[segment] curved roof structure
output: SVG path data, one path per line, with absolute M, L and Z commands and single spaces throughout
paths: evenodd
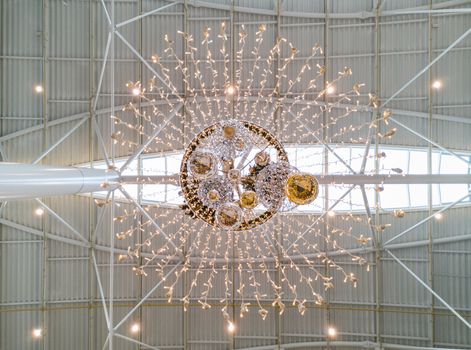
M 161 177 L 152 184 L 135 181 L 117 190 L 25 200 L 3 201 L 0 206 L 0 349 L 328 349 L 471 349 L 471 238 L 470 227 L 471 121 L 471 2 L 464 0 L 405 1 L 377 0 L 96 0 L 5 0 L 0 3 L 1 33 L 0 158 L 2 162 L 121 169 L 123 179 Z M 334 181 L 322 181 L 318 201 L 287 213 L 281 213 L 248 235 L 233 236 L 193 220 L 180 209 L 183 199 L 176 179 L 184 149 L 201 129 L 228 116 L 237 119 L 248 118 L 272 132 L 285 146 L 293 166 Z M 335 180 L 344 175 L 357 175 L 356 183 Z M 236 89 L 236 97 L 227 96 L 228 84 Z M 170 242 L 181 255 L 166 250 Z M 169 298 L 170 281 L 174 278 L 173 297 Z M 370 179 L 384 175 L 379 183 Z

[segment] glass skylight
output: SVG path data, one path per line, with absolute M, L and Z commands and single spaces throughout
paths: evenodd
M 428 185 L 422 184 L 406 184 L 394 185 L 383 185 L 384 190 L 377 192 L 376 186 L 372 185 L 365 186 L 369 206 L 374 210 L 375 195 L 378 193 L 381 207 L 387 210 L 400 209 L 418 209 L 428 207 Z M 382 146 L 380 152 L 386 153 L 385 157 L 380 158 L 379 169 L 379 174 L 396 174 L 399 170 L 404 174 L 427 174 L 427 148 L 406 148 Z M 183 197 L 180 193 L 179 186 L 171 184 L 125 185 L 128 193 L 145 204 L 156 204 L 166 207 L 177 207 L 183 203 Z M 324 148 L 320 145 L 285 145 L 291 164 L 299 170 L 315 174 L 324 174 Z M 328 161 L 327 168 L 327 174 L 352 174 L 339 158 L 356 172 L 360 170 L 365 150 L 363 146 L 350 145 L 341 147 L 332 145 L 336 156 L 328 151 L 327 157 Z M 149 154 L 142 157 L 142 167 L 140 175 L 170 175 L 179 174 L 183 152 L 169 152 L 161 154 Z M 432 174 L 470 174 L 470 166 L 452 155 L 434 150 L 431 158 Z M 432 189 L 432 202 L 434 206 L 441 206 L 454 202 L 471 190 L 469 184 L 433 184 Z M 335 211 L 355 211 L 362 212 L 366 209 L 360 188 L 357 186 L 335 206 Z M 319 198 L 311 204 L 298 207 L 292 213 L 314 213 L 323 211 L 326 194 L 325 186 L 320 186 Z M 349 189 L 349 185 L 328 185 L 328 206 L 332 205 Z M 365 174 L 375 174 L 374 148 L 371 147 L 365 167 Z M 122 175 L 138 175 L 137 161 L 134 161 Z M 460 153 L 461 156 L 471 160 L 471 153 Z M 96 168 L 106 168 L 105 163 L 95 163 Z M 118 168 L 123 164 L 125 160 L 117 160 L 116 164 Z M 253 150 L 248 159 L 253 158 L 258 150 Z M 99 197 L 104 196 L 106 192 L 93 194 Z M 115 192 L 118 197 L 121 193 Z M 470 202 L 469 197 L 465 202 Z

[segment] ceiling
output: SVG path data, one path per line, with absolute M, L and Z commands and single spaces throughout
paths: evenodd
M 317 42 L 325 51 L 313 61 L 327 67 L 327 73 L 319 81 L 320 86 L 334 79 L 346 65 L 354 72 L 347 82 L 337 84 L 339 92 L 358 82 L 366 84 L 358 101 L 365 107 L 320 136 L 333 147 L 360 142 L 368 137 L 368 127 L 341 135 L 337 131 L 349 125 L 368 125 L 377 111 L 368 104 L 368 92 L 374 93 L 393 114 L 396 135 L 390 139 L 375 139 L 374 149 L 379 152 L 394 148 L 420 148 L 424 151 L 465 154 L 471 152 L 471 84 L 469 63 L 471 59 L 471 2 L 467 1 L 390 1 L 231 0 L 181 1 L 147 0 L 5 0 L 0 3 L 1 34 L 0 154 L 2 161 L 59 165 L 98 164 L 105 159 L 103 148 L 111 159 L 131 156 L 156 126 L 144 123 L 144 135 L 123 128 L 124 138 L 135 143 L 132 147 L 111 142 L 114 127 L 110 114 L 133 123 L 135 117 L 120 110 L 129 101 L 139 102 L 125 83 L 146 82 L 152 77 L 152 56 L 159 54 L 178 90 L 168 98 L 176 100 L 187 92 L 171 58 L 165 58 L 165 34 L 174 39 L 178 57 L 183 57 L 184 44 L 178 30 L 192 33 L 200 53 L 205 51 L 201 42 L 204 26 L 210 26 L 216 36 L 223 21 L 237 33 L 243 24 L 248 32 L 247 48 L 255 47 L 255 33 L 262 22 L 267 26 L 260 55 L 266 58 L 279 35 L 286 38 L 300 51 L 285 75 L 292 80 Z M 236 349 L 389 348 L 394 349 L 471 348 L 471 297 L 471 256 L 470 207 L 462 204 L 445 211 L 442 220 L 425 220 L 445 205 L 408 210 L 403 218 L 395 218 L 390 211 L 376 210 L 377 192 L 371 189 L 371 203 L 353 216 L 360 221 L 350 221 L 347 214 L 331 218 L 336 227 L 372 237 L 368 246 L 361 246 L 350 236 L 338 237 L 343 247 L 371 261 L 371 270 L 353 265 L 349 256 L 337 250 L 328 250 L 338 264 L 355 272 L 359 282 L 356 288 L 343 283 L 343 277 L 333 273 L 335 287 L 326 292 L 319 286 L 328 304 L 321 306 L 310 303 L 303 317 L 290 305 L 280 317 L 268 301 L 269 316 L 262 322 L 255 308 L 242 319 L 238 319 L 239 298 L 231 299 L 237 331 L 231 336 L 222 319 L 219 302 L 224 293 L 223 269 L 215 280 L 210 298 L 212 309 L 202 310 L 195 297 L 186 313 L 178 299 L 169 304 L 156 275 L 138 276 L 131 272 L 135 262 L 119 263 L 113 258 L 154 231 L 150 227 L 127 241 L 114 241 L 112 234 L 139 225 L 139 217 L 116 223 L 112 218 L 134 207 L 122 201 L 118 207 L 98 207 L 89 196 L 71 196 L 2 203 L 0 211 L 0 349 L 101 349 L 108 335 L 102 304 L 104 298 L 115 325 L 145 297 L 144 301 L 118 329 L 112 345 L 114 349 L 138 349 L 147 345 L 160 349 Z M 206 120 L 201 114 L 182 112 L 152 141 L 145 153 L 180 153 L 198 129 L 219 116 Z M 277 136 L 286 144 L 320 145 L 309 131 L 319 127 L 308 114 L 293 126 L 288 114 L 276 121 L 260 114 L 257 121 L 275 132 L 280 125 L 287 126 Z M 190 241 L 206 230 L 183 215 L 179 209 L 157 205 L 149 209 L 168 234 L 177 235 L 180 225 L 185 225 Z M 280 232 L 303 232 L 319 217 L 319 213 L 277 216 L 265 229 Z M 108 42 L 114 47 L 104 65 L 109 29 L 103 5 L 114 17 L 120 34 Z M 253 56 L 248 48 L 240 63 L 246 73 L 253 67 Z M 323 213 L 342 193 L 335 194 L 321 202 Z M 216 67 L 224 71 L 224 56 L 215 49 Z M 339 330 L 336 339 L 327 338 L 326 329 L 330 324 Z M 165 6 L 166 7 L 131 23 L 122 22 Z M 188 287 L 189 281 L 179 282 L 177 296 L 181 296 Z M 310 290 L 300 285 L 299 294 L 312 301 Z M 39 340 L 31 336 L 32 330 L 39 327 L 45 332 Z M 43 216 L 33 214 L 38 205 L 49 208 Z M 367 222 L 368 210 L 373 211 L 374 231 Z M 142 330 L 134 335 L 129 329 L 137 321 Z M 443 83 L 439 91 L 429 87 L 435 79 Z M 165 114 L 170 113 L 167 103 L 157 96 Z M 280 54 L 280 61 L 290 55 L 287 46 Z M 276 82 L 272 77 L 265 86 L 272 89 Z M 435 297 L 417 279 L 432 287 Z M 35 93 L 35 85 L 42 85 L 43 93 Z M 236 61 L 235 50 L 229 50 L 230 59 Z M 306 236 L 313 244 L 318 238 L 314 235 Z M 286 290 L 287 306 L 293 298 Z M 411 190 L 409 197 L 424 195 Z M 193 78 L 189 84 L 196 87 L 199 81 Z M 196 273 L 197 258 L 189 279 Z M 197 286 L 193 298 L 202 292 Z M 253 83 L 259 89 L 260 77 Z M 143 103 L 142 110 L 152 110 Z

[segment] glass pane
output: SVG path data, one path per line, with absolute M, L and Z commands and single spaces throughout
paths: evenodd
M 410 154 L 409 174 L 427 174 L 427 152 L 421 151 L 411 151 Z
M 409 207 L 408 190 L 407 185 L 385 185 L 383 190 L 380 194 L 380 201 L 382 208 L 404 208 Z
M 319 147 L 301 147 L 297 149 L 296 165 L 295 166 L 301 171 L 309 172 L 315 174 L 321 174 L 323 170 L 323 150 Z
M 462 197 L 468 193 L 468 185 L 466 184 L 442 184 L 440 186 L 441 202 L 444 203 L 450 203 L 455 201 Z
M 411 184 L 410 186 L 409 184 L 410 196 L 411 206 L 416 207 L 424 207 L 428 206 L 428 185 L 426 184 Z
M 408 150 L 401 150 L 385 149 L 381 151 L 386 153 L 386 157 L 382 158 L 381 159 L 380 169 L 380 173 L 386 174 L 395 173 L 390 170 L 396 168 L 400 169 L 405 173 L 408 168 Z
M 329 160 L 328 169 L 328 174 L 339 174 L 352 173 L 339 159 L 339 158 L 343 160 L 346 164 L 350 165 L 351 151 L 350 146 L 345 148 L 334 148 L 333 150 L 338 157 L 337 157 L 331 152 L 328 153 L 328 162 Z
M 469 165 L 463 161 L 451 155 L 442 154 L 440 166 L 440 173 L 445 174 L 468 174 Z

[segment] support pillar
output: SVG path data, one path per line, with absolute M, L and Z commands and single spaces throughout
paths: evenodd
M 116 171 L 110 171 L 103 169 L 80 168 L 68 167 L 58 167 L 38 165 L 0 162 L 0 200 L 30 199 L 34 198 L 64 195 L 69 195 L 114 189 L 118 187 L 120 178 Z

